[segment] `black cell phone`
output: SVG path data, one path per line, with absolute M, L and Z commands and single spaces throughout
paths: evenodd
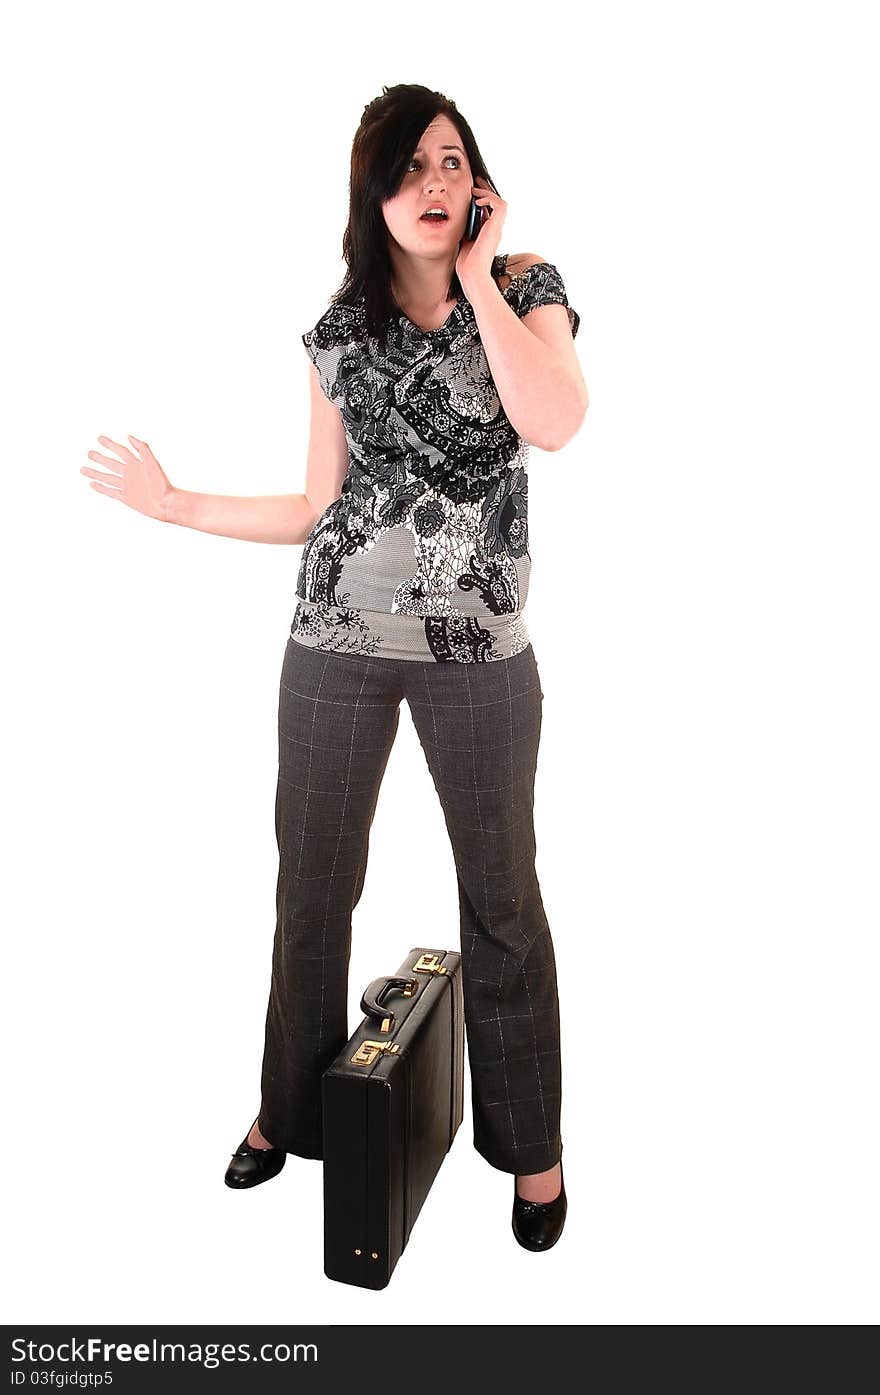
M 476 239 L 485 218 L 491 216 L 485 207 L 477 204 L 474 196 L 472 196 L 468 217 L 462 241 L 471 241 Z M 490 181 L 490 188 L 492 192 L 497 192 Z
M 474 197 L 472 196 L 470 207 L 465 229 L 463 235 L 463 241 L 473 241 L 476 237 L 482 225 L 484 213 L 482 207 L 478 206 Z

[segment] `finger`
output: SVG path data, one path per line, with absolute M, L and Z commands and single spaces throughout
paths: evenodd
M 146 442 L 142 441 L 130 434 L 128 436 L 128 440 L 132 442 L 139 450 L 151 453 L 149 447 Z
M 121 476 L 124 472 L 124 465 L 119 461 L 111 457 L 102 455 L 100 452 L 92 450 L 87 453 L 88 458 L 111 468 L 113 472 Z
M 123 458 L 127 458 L 129 462 L 134 462 L 136 458 L 128 447 L 120 444 L 105 436 L 99 436 L 98 439 L 100 443 L 113 449 L 118 451 Z
M 109 484 L 117 484 L 121 488 L 124 484 L 124 476 L 118 475 L 106 474 L 90 468 L 86 466 L 81 466 L 79 472 L 93 479 L 99 480 Z
M 94 481 L 90 481 L 90 487 L 97 491 L 122 501 L 122 494 L 121 490 L 108 487 Z

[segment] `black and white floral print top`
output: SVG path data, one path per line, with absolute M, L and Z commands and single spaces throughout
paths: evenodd
M 527 514 L 527 443 L 513 430 L 496 391 L 471 305 L 462 294 L 442 326 L 425 332 L 400 313 L 392 322 L 383 353 L 380 340 L 365 333 L 363 305 L 332 305 L 302 338 L 326 396 L 340 408 L 351 458 L 340 496 L 318 518 L 302 551 L 291 637 L 318 650 L 422 661 L 482 662 L 511 657 L 530 643 L 522 614 L 528 591 L 530 562 Z M 567 307 L 573 337 L 580 325 L 555 264 L 539 261 L 511 278 L 501 293 L 520 318 L 539 306 L 557 302 Z M 497 270 L 506 275 L 507 253 Z

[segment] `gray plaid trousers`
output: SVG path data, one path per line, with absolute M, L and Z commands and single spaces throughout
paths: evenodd
M 561 1063 L 556 962 L 535 868 L 534 782 L 544 700 L 532 645 L 510 658 L 482 663 L 404 661 L 316 650 L 289 639 L 282 669 L 278 720 L 279 756 L 275 822 L 279 854 L 276 923 L 261 1083 L 260 1131 L 273 1145 L 306 1158 L 322 1157 L 321 1076 L 348 1041 L 347 1000 L 353 911 L 364 888 L 369 836 L 381 783 L 399 723 L 399 703 L 406 698 L 443 810 L 457 869 L 465 1024 L 472 1089 L 474 1147 L 494 1168 L 521 1175 L 549 1170 L 560 1158 Z

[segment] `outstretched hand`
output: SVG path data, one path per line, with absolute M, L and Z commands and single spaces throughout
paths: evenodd
M 120 501 L 141 513 L 164 522 L 168 521 L 168 505 L 174 489 L 148 445 L 129 434 L 128 438 L 134 449 L 119 444 L 104 436 L 98 436 L 99 443 L 117 452 L 121 460 L 94 450 L 88 452 L 89 459 L 110 467 L 112 474 L 107 474 L 85 466 L 81 466 L 81 473 L 91 477 L 91 487 L 96 490 Z

